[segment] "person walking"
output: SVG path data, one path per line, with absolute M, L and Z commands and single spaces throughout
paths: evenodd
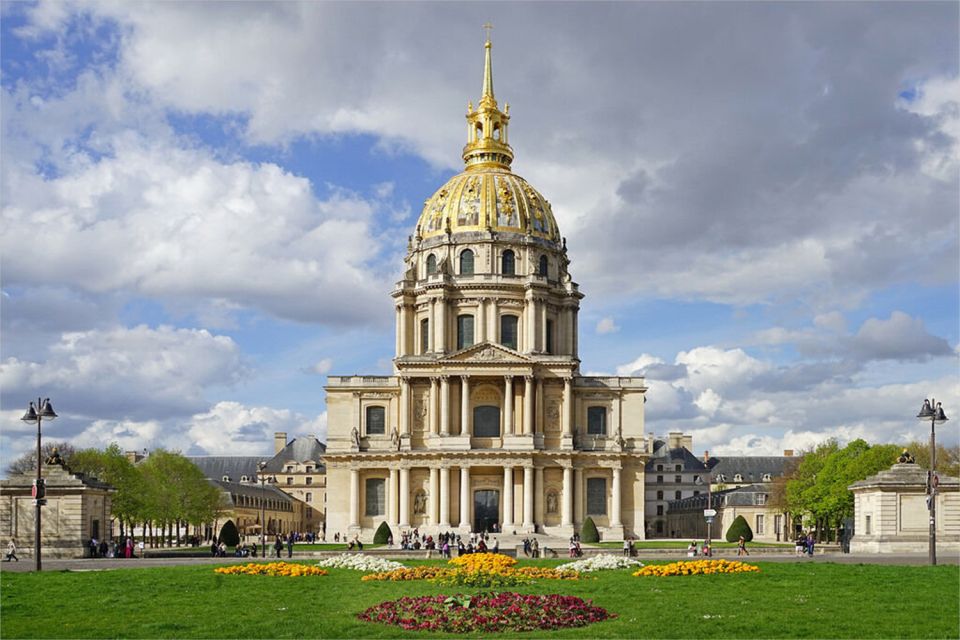
M 806 548 L 808 557 L 812 558 L 814 554 L 815 539 L 812 533 L 808 533 L 806 540 Z
M 14 540 L 11 538 L 7 546 L 7 551 L 4 562 L 18 561 L 16 562 L 20 561 L 16 555 L 17 549 Z
M 292 533 L 288 537 L 287 542 L 287 546 L 288 558 L 292 558 L 293 554 L 294 544 L 294 537 Z
M 748 556 L 750 555 L 746 548 L 746 542 L 743 536 L 740 536 L 738 542 L 738 550 L 737 555 L 740 556 L 746 555 Z

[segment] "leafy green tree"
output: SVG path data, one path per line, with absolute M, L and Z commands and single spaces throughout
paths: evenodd
M 388 524 L 384 520 L 379 526 L 375 533 L 373 541 L 376 544 L 387 544 L 388 541 L 391 535 L 391 530 Z
M 596 543 L 600 540 L 598 531 L 594 522 L 591 517 L 587 516 L 584 521 L 581 528 L 580 537 L 581 541 L 585 543 Z
M 121 524 L 121 536 L 126 525 L 143 519 L 144 511 L 144 488 L 143 477 L 139 470 L 126 456 L 117 443 L 113 443 L 103 450 L 91 449 L 78 450 L 69 455 L 66 460 L 71 470 L 93 476 L 110 485 L 116 490 L 112 498 L 112 514 Z
M 219 541 L 230 547 L 236 547 L 240 542 L 239 532 L 233 520 L 228 520 L 222 527 L 219 536 Z
M 936 446 L 937 451 L 936 458 L 936 466 L 938 473 L 942 476 L 960 477 L 960 445 L 945 446 L 939 442 Z M 930 469 L 930 447 L 929 442 L 912 441 L 900 449 L 906 448 L 914 457 L 917 464 L 926 469 Z
M 747 543 L 753 540 L 753 532 L 746 520 L 742 515 L 738 515 L 731 524 L 726 533 L 725 537 L 727 542 L 737 542 L 741 536 L 742 536 Z
M 154 451 L 139 465 L 144 481 L 145 519 L 160 526 L 162 531 L 171 532 L 176 527 L 175 537 L 179 539 L 180 525 L 184 523 L 199 525 L 213 520 L 222 509 L 220 490 L 211 484 L 196 465 L 180 454 L 159 449 Z

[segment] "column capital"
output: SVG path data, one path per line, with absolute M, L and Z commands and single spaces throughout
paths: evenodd
M 513 380 L 515 376 L 507 374 L 504 374 L 504 379 L 506 383 L 511 384 L 512 384 Z
M 471 376 L 467 374 L 462 374 L 459 376 L 463 382 L 469 382 Z
M 442 382 L 440 383 L 447 383 L 451 377 L 449 374 L 442 374 L 436 377 Z
M 440 380 L 441 376 L 429 376 L 429 379 L 431 383 L 431 385 L 437 384 Z
M 526 383 L 530 383 L 536 379 L 536 378 L 537 377 L 532 374 L 524 374 L 523 377 Z

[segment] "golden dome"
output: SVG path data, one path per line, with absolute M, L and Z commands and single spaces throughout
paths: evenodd
M 524 179 L 508 171 L 489 168 L 468 170 L 451 178 L 426 202 L 417 224 L 417 234 L 423 238 L 465 231 L 483 231 L 512 232 L 531 235 L 555 242 L 560 242 L 560 236 L 549 202 Z
M 501 112 L 494 96 L 489 36 L 485 44 L 485 62 L 482 94 L 477 109 L 470 104 L 467 111 L 468 139 L 463 151 L 465 171 L 453 177 L 427 200 L 416 227 L 417 236 L 425 238 L 464 231 L 493 231 L 526 234 L 559 243 L 560 236 L 550 205 L 543 196 L 521 177 L 510 172 L 514 152 L 508 143 L 509 105 Z

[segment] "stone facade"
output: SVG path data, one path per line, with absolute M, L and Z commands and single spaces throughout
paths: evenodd
M 579 289 L 568 271 L 569 260 L 548 201 L 509 168 L 514 154 L 507 143 L 508 111 L 500 111 L 493 94 L 489 46 L 487 42 L 484 90 L 478 107 L 468 110 L 468 141 L 463 153 L 466 168 L 428 199 L 408 245 L 404 274 L 392 294 L 396 309 L 396 354 L 392 376 L 331 376 L 328 381 L 327 534 L 370 535 L 383 520 L 396 530 L 494 530 L 571 535 L 589 515 L 606 538 L 644 537 L 644 466 L 652 447 L 644 434 L 644 379 L 633 377 L 584 377 L 579 374 L 578 335 Z
M 71 472 L 60 465 L 43 464 L 42 475 L 46 482 L 46 505 L 41 507 L 41 545 L 43 558 L 70 558 L 83 557 L 87 552 L 90 539 L 111 536 L 111 503 L 112 487 L 93 478 Z M 35 508 L 31 493 L 35 473 L 13 476 L 0 482 L 0 538 L 5 542 L 13 537 L 19 551 L 32 556 L 35 540 Z
M 889 469 L 849 486 L 854 495 L 855 515 L 854 534 L 850 544 L 851 553 L 920 553 L 928 551 L 930 513 L 927 506 L 927 470 L 914 463 L 896 463 Z M 960 552 L 960 478 L 940 476 L 936 514 L 937 551 Z
M 769 499 L 769 488 L 763 485 L 748 485 L 711 493 L 712 508 L 717 511 L 710 529 L 710 538 L 714 540 L 724 539 L 727 531 L 738 516 L 743 516 L 753 532 L 755 541 L 772 542 L 787 541 L 793 538 L 793 524 L 790 515 L 771 505 Z M 703 510 L 708 509 L 708 496 L 705 492 L 695 496 L 670 502 L 666 520 L 669 533 L 678 538 L 703 539 L 707 537 L 707 526 Z

